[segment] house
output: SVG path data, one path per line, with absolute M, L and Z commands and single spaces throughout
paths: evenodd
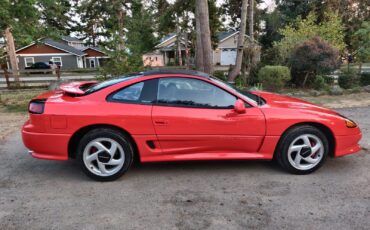
M 30 66 L 36 62 L 47 62 L 52 61 L 57 65 L 64 69 L 89 68 L 96 68 L 102 65 L 108 57 L 105 52 L 96 47 L 89 47 L 85 45 L 83 41 L 69 36 L 63 36 L 60 41 L 53 40 L 48 38 L 42 39 L 29 45 L 16 50 L 16 54 L 18 62 L 19 69 L 23 69 Z
M 109 59 L 109 55 L 108 57 L 107 54 L 98 47 L 85 47 L 82 51 L 87 55 L 85 56 L 84 57 L 84 64 L 85 68 L 96 68 L 104 65 L 104 63 Z
M 175 62 L 177 55 L 177 35 L 174 33 L 168 35 L 161 39 L 160 43 L 155 47 L 155 51 L 149 53 L 143 54 L 143 61 L 145 66 L 154 66 L 158 67 L 163 66 L 170 65 Z M 231 65 L 235 65 L 237 49 L 237 44 L 239 33 L 239 31 L 224 31 L 217 34 L 218 41 L 217 46 L 213 51 L 213 64 L 216 66 L 222 66 L 227 67 Z M 185 44 L 185 39 L 182 38 L 181 45 L 181 52 L 183 59 L 185 59 L 186 53 Z
M 157 51 L 155 52 L 151 52 L 144 54 L 143 55 L 143 60 L 144 66 L 158 67 L 165 66 L 164 61 L 164 56 L 161 52 Z
M 239 33 L 239 31 L 223 31 L 225 32 L 220 32 L 217 34 L 218 42 L 217 46 L 213 51 L 213 64 L 216 66 L 224 66 L 235 65 L 237 50 L 237 45 Z
M 159 44 L 155 46 L 155 50 L 152 52 L 147 53 L 143 55 L 143 60 L 144 66 L 155 66 L 157 67 L 171 65 L 175 65 L 176 61 L 178 58 L 178 51 L 177 34 L 173 33 L 171 33 L 160 40 Z M 180 44 L 181 56 L 184 61 L 186 58 L 186 42 L 188 43 L 188 46 L 190 46 L 190 41 L 186 41 L 183 35 L 181 38 Z

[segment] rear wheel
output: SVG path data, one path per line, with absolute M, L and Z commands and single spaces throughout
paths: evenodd
M 129 138 L 122 133 L 116 130 L 104 128 L 100 128 L 88 132 L 81 140 L 78 147 L 78 159 L 84 172 L 90 177 L 99 181 L 109 181 L 117 179 L 125 173 L 130 167 L 132 163 L 134 153 L 132 144 Z
M 281 139 L 278 145 L 275 157 L 278 163 L 286 170 L 294 174 L 308 174 L 316 170 L 321 167 L 325 160 L 328 154 L 329 148 L 329 143 L 325 135 L 318 129 L 314 127 L 305 125 L 296 127 L 288 131 Z

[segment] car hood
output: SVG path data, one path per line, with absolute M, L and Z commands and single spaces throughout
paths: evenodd
M 266 102 L 265 106 L 276 108 L 297 109 L 309 110 L 311 111 L 324 113 L 336 115 L 338 114 L 337 112 L 320 106 L 314 104 L 303 100 L 283 95 L 267 92 L 261 91 L 257 91 L 259 92 L 253 92 L 257 95 L 258 95 L 263 98 Z

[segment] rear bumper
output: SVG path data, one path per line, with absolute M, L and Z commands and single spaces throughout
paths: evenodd
M 344 136 L 336 136 L 336 146 L 335 157 L 339 157 L 355 153 L 361 150 L 361 147 L 358 142 L 361 140 L 362 135 L 361 133 L 357 133 L 359 134 Z
M 22 137 L 24 145 L 30 150 L 30 154 L 35 158 L 52 160 L 68 160 L 68 143 L 71 135 L 61 134 L 53 134 L 43 133 L 29 132 L 22 129 Z

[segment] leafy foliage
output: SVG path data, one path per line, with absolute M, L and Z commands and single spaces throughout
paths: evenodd
M 285 66 L 265 66 L 260 69 L 258 73 L 258 80 L 263 84 L 263 88 L 267 89 L 268 90 L 275 91 L 279 90 L 285 86 L 288 81 L 290 81 L 291 77 L 289 68 Z
M 299 17 L 294 24 L 289 25 L 280 30 L 283 37 L 280 41 L 274 43 L 274 48 L 277 49 L 279 55 L 279 59 L 282 63 L 286 63 L 289 58 L 291 53 L 296 46 L 309 39 L 316 36 L 320 36 L 321 37 L 335 47 L 340 51 L 343 51 L 345 47 L 343 29 L 340 18 L 336 14 L 332 13 L 326 13 L 326 20 L 319 24 L 316 24 L 317 17 L 314 13 L 310 13 L 305 20 Z
M 361 28 L 353 34 L 353 43 L 356 50 L 356 56 L 360 62 L 365 62 L 370 61 L 370 22 L 363 22 Z
M 327 74 L 339 67 L 339 53 L 337 49 L 333 47 L 327 42 L 323 40 L 319 37 L 314 37 L 304 42 L 296 47 L 293 51 L 289 61 L 293 75 L 293 79 L 296 84 L 305 85 L 309 77 L 313 77 L 319 74 Z
M 370 85 L 370 73 L 366 72 L 368 73 L 362 73 L 360 77 L 360 81 L 361 85 L 365 86 Z
M 358 85 L 359 81 L 359 78 L 356 71 L 352 69 L 348 69 L 350 70 L 345 71 L 340 74 L 338 79 L 338 83 L 341 88 L 348 89 L 352 88 Z

